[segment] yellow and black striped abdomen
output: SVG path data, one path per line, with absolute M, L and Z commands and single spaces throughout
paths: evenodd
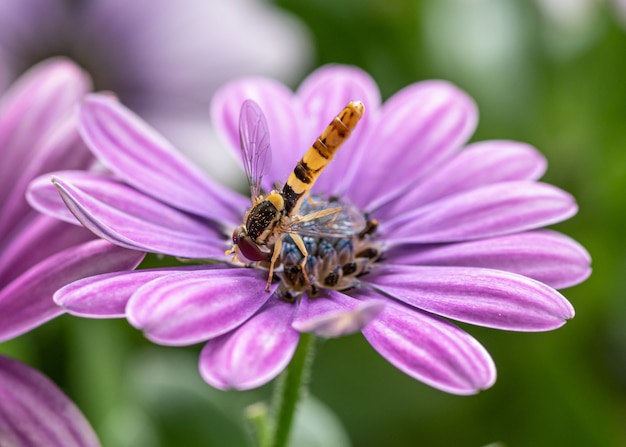
M 297 164 L 284 186 L 282 191 L 287 215 L 292 215 L 297 211 L 304 194 L 310 190 L 322 171 L 332 159 L 335 153 L 350 135 L 363 114 L 365 106 L 359 101 L 352 101 L 338 114 L 311 146 Z

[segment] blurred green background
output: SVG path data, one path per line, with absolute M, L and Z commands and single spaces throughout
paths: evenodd
M 543 152 L 550 164 L 545 180 L 573 193 L 580 205 L 578 216 L 556 227 L 581 242 L 592 254 L 594 271 L 589 281 L 563 292 L 576 308 L 577 316 L 558 331 L 537 334 L 513 333 L 466 327 L 490 351 L 499 370 L 495 387 L 470 398 L 447 395 L 409 378 L 380 358 L 360 335 L 323 342 L 317 352 L 310 392 L 334 412 L 353 446 L 483 446 L 495 443 L 508 446 L 626 446 L 626 202 L 626 21 L 622 21 L 610 1 L 444 0 L 317 0 L 313 1 L 279 0 L 276 4 L 298 16 L 310 29 L 317 55 L 312 68 L 330 62 L 356 64 L 373 75 L 385 99 L 409 83 L 431 78 L 449 79 L 473 96 L 480 110 L 480 122 L 473 140 L 512 139 L 528 142 Z M 251 444 L 239 418 L 244 407 L 269 395 L 272 387 L 245 393 L 217 392 L 200 381 L 196 364 L 199 347 L 173 349 L 152 345 L 124 321 L 92 321 L 65 316 L 0 347 L 4 351 L 44 371 L 75 400 L 93 424 L 105 446 L 245 446 Z M 339 429 L 328 421 L 311 432 Z M 314 409 L 304 426 L 326 412 Z

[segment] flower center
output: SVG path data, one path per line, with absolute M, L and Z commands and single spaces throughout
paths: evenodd
M 282 250 L 278 263 L 281 267 L 274 276 L 281 281 L 278 292 L 286 301 L 294 301 L 305 293 L 309 297 L 316 297 L 322 289 L 346 290 L 359 286 L 359 277 L 367 273 L 382 255 L 382 244 L 376 241 L 377 222 L 369 218 L 366 214 L 356 210 L 353 206 L 331 198 L 332 206 L 341 206 L 343 211 L 333 218 L 333 228 L 359 228 L 351 233 L 347 231 L 345 236 L 331 236 L 323 229 L 328 223 L 328 219 L 321 219 L 317 226 L 318 231 L 314 228 L 298 234 L 302 239 L 307 251 L 305 263 L 303 254 L 289 234 L 284 237 Z M 309 204 L 301 206 L 302 214 L 306 215 Z

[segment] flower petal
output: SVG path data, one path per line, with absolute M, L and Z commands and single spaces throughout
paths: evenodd
M 305 124 L 303 120 L 295 119 L 301 113 L 301 107 L 291 91 L 282 84 L 272 80 L 263 78 L 243 78 L 229 83 L 218 89 L 211 102 L 211 119 L 218 133 L 225 141 L 228 147 L 233 149 L 237 160 L 241 160 L 239 133 L 239 120 L 242 103 L 247 99 L 252 99 L 260 106 L 267 121 L 272 153 L 272 162 L 265 173 L 262 184 L 263 188 L 268 191 L 273 189 L 273 182 L 281 182 L 285 181 L 304 151 L 312 142 L 306 142 L 303 133 Z
M 529 277 L 557 289 L 573 286 L 585 280 L 591 273 L 589 254 L 582 246 L 572 239 L 562 234 L 547 230 L 538 230 L 491 238 L 459 243 L 432 245 L 399 245 L 386 252 L 385 257 L 393 264 L 478 267 L 503 270 Z
M 503 271 L 482 268 L 403 266 L 388 265 L 375 270 L 368 278 L 368 282 L 377 290 L 417 308 L 449 318 L 468 323 L 494 328 L 518 331 L 542 331 L 556 329 L 574 316 L 574 310 L 570 303 L 558 292 L 547 285 L 523 276 Z
M 32 211 L 30 215 L 3 241 L 2 253 L 0 257 L 0 289 L 16 278 L 37 263 L 65 249 L 93 239 L 93 234 L 85 229 L 42 215 Z
M 0 355 L 0 445 L 20 447 L 33 446 L 62 447 L 96 447 L 100 445 L 95 433 L 81 412 L 55 384 L 42 374 L 26 365 Z
M 357 160 L 367 155 L 363 149 L 366 145 L 368 131 L 377 120 L 381 101 L 379 90 L 375 82 L 367 73 L 356 67 L 341 65 L 326 65 L 316 70 L 304 80 L 297 91 L 297 95 L 302 102 L 304 113 L 306 117 L 307 129 L 303 130 L 305 145 L 299 149 L 302 155 L 314 142 L 333 119 L 351 101 L 362 101 L 365 107 L 365 112 L 357 127 L 316 182 L 314 190 L 323 192 L 327 195 L 341 195 L 352 181 L 359 164 Z
M 359 177 L 368 181 L 352 182 L 347 194 L 354 203 L 364 209 L 372 210 L 396 197 L 409 188 L 411 184 L 434 170 L 443 161 L 450 157 L 462 147 L 474 131 L 477 121 L 477 109 L 471 98 L 451 84 L 441 81 L 428 81 L 415 84 L 404 89 L 397 93 L 384 104 L 381 115 L 368 140 L 367 146 L 360 149 L 366 151 L 359 164 L 358 172 Z
M 156 279 L 185 271 L 207 269 L 204 265 L 165 268 L 159 269 L 137 270 L 125 272 L 115 272 L 93 276 L 76 281 L 61 288 L 55 293 L 53 298 L 56 304 L 60 306 L 73 315 L 89 318 L 118 318 L 125 317 L 128 300 L 140 287 Z
M 409 242 L 418 243 L 427 243 L 450 242 L 491 237 L 534 229 L 566 220 L 577 212 L 577 206 L 572 196 L 556 187 L 544 183 L 524 182 L 502 182 L 461 193 L 436 201 L 381 224 L 381 231 L 392 245 Z
M 123 249 L 101 240 L 96 240 L 74 247 L 69 248 L 52 256 L 37 264 L 0 291 L 0 342 L 15 337 L 61 314 L 63 310 L 57 306 L 52 299 L 53 293 L 61 287 L 73 281 L 86 277 L 106 272 L 132 269 L 138 265 L 144 257 L 144 253 Z
M 4 94 L 0 112 L 0 147 L 2 162 L 0 166 L 0 191 L 10 191 L 18 176 L 25 170 L 27 165 L 33 160 L 40 149 L 40 144 L 49 138 L 49 133 L 62 117 L 66 116 L 74 106 L 90 88 L 90 81 L 86 73 L 71 61 L 61 58 L 53 58 L 40 63 L 29 70 Z
M 2 210 L 3 219 L 0 223 L 0 234 L 5 234 L 11 229 L 15 228 L 19 221 L 32 211 L 25 198 L 25 193 L 31 180 L 44 173 L 62 168 L 67 169 L 87 169 L 95 160 L 82 141 L 76 128 L 76 115 L 71 114 L 58 122 L 56 126 L 49 132 L 46 139 L 42 141 L 38 150 L 21 172 L 17 171 L 10 191 L 3 192 L 7 199 Z
M 85 173 L 74 171 L 61 171 L 54 173 L 47 173 L 35 179 L 30 183 L 26 194 L 26 198 L 31 207 L 39 212 L 71 224 L 77 225 L 81 225 L 65 204 L 58 190 L 52 182 L 53 176 L 66 174 L 68 177 L 90 175 Z
M 204 270 L 174 274 L 151 281 L 136 291 L 128 302 L 127 311 L 128 320 L 133 326 L 143 330 L 146 337 L 157 344 L 184 346 L 204 341 L 223 334 L 239 326 L 254 314 L 271 297 L 271 293 L 265 291 L 267 272 L 252 269 L 233 268 L 229 269 Z
M 225 258 L 224 251 L 225 241 L 221 234 L 207 221 L 203 222 L 187 214 L 178 211 L 126 185 L 106 176 L 87 173 L 70 172 L 56 174 L 64 177 L 55 177 L 53 181 L 69 209 L 84 226 L 100 237 L 123 247 L 187 258 Z
M 211 180 L 198 168 L 186 160 L 161 136 L 137 116 L 110 96 L 93 94 L 87 97 L 80 110 L 79 117 L 79 129 L 84 139 L 96 156 L 100 160 L 115 174 L 129 184 L 166 203 L 182 210 L 215 219 L 225 220 L 234 224 L 240 224 L 241 212 L 249 203 L 243 197 Z
M 333 338 L 348 335 L 359 331 L 378 315 L 384 306 L 384 302 L 372 300 L 362 301 L 332 290 L 327 290 L 324 296 L 314 299 L 301 299 L 292 327 L 300 332 L 310 332 L 325 338 Z
M 245 390 L 262 386 L 276 377 L 289 363 L 296 349 L 300 334 L 291 327 L 294 310 L 293 304 L 276 300 L 234 331 L 209 341 L 202 350 L 199 364 L 201 377 L 212 386 L 224 390 L 230 389 Z
M 546 169 L 547 163 L 544 157 L 534 148 L 526 144 L 512 141 L 501 141 L 495 140 L 471 144 L 464 150 L 437 169 L 408 191 L 384 206 L 384 210 L 377 210 L 375 215 L 382 220 L 414 209 L 425 204 L 454 194 L 490 184 L 508 181 L 535 181 L 543 175 Z
M 397 368 L 408 375 L 433 387 L 449 393 L 464 395 L 473 394 L 483 389 L 489 388 L 495 382 L 496 374 L 495 366 L 488 352 L 471 336 L 459 328 L 444 320 L 420 311 L 396 304 L 390 304 L 385 306 L 380 315 L 362 330 L 363 334 L 370 344 L 387 360 Z

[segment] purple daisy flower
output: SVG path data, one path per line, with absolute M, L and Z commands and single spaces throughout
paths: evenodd
M 0 97 L 0 216 L 0 342 L 20 335 L 63 313 L 52 299 L 53 293 L 62 286 L 87 276 L 134 268 L 143 258 L 143 253 L 122 248 L 103 240 L 98 240 L 87 230 L 38 213 L 29 206 L 25 198 L 25 192 L 30 181 L 45 172 L 62 168 L 86 169 L 95 161 L 78 134 L 74 109 L 77 103 L 90 89 L 90 78 L 73 63 L 62 59 L 44 61 L 30 70 Z M 5 357 L 0 357 L 0 445 L 20 446 L 35 445 L 66 446 L 95 446 L 99 444 L 90 426 L 74 405 L 55 385 L 35 370 Z
M 359 330 L 380 354 L 403 372 L 432 386 L 451 393 L 470 394 L 493 385 L 496 369 L 486 349 L 449 319 L 493 328 L 521 331 L 554 330 L 575 314 L 571 305 L 556 289 L 576 285 L 590 274 L 590 256 L 577 242 L 557 232 L 537 229 L 572 217 L 578 209 L 573 198 L 562 190 L 537 181 L 547 167 L 544 158 L 530 145 L 508 141 L 487 141 L 464 146 L 476 127 L 477 111 L 472 99 L 452 85 L 441 81 L 420 82 L 403 89 L 382 105 L 376 84 L 367 74 L 351 66 L 326 66 L 312 73 L 294 93 L 280 83 L 264 78 L 248 78 L 232 82 L 218 91 L 211 104 L 214 124 L 239 157 L 239 113 L 245 99 L 255 100 L 266 116 L 274 158 L 260 185 L 265 191 L 286 180 L 307 148 L 348 101 L 361 100 L 366 108 L 360 123 L 312 188 L 312 199 L 357 211 L 363 221 L 373 223 L 367 231 L 343 237 L 302 236 L 308 252 L 306 278 L 289 268 L 302 262 L 302 254 L 286 236 L 269 293 L 264 290 L 268 274 L 266 262 L 240 264 L 223 253 L 232 246 L 232 231 L 241 225 L 251 200 L 208 179 L 135 115 L 110 97 L 90 95 L 79 112 L 80 130 L 89 148 L 114 175 L 70 171 L 54 173 L 54 182 L 67 207 L 58 198 L 47 177 L 32 183 L 32 204 L 62 219 L 76 218 L 96 235 L 124 247 L 192 259 L 197 265 L 109 274 L 78 281 L 58 291 L 54 299 L 73 314 L 90 317 L 125 317 L 155 343 L 183 346 L 206 341 L 200 357 L 200 373 L 209 384 L 221 389 L 246 389 L 263 385 L 280 373 L 290 361 L 302 331 L 333 338 Z
M 38 446 L 61 447 L 96 447 L 101 445 L 90 425 L 75 405 L 45 376 L 23 364 L 0 355 L 0 445 L 17 447 Z
M 26 332 L 63 313 L 51 298 L 57 289 L 73 281 L 87 276 L 113 271 L 131 269 L 142 260 L 143 255 L 137 251 L 127 250 L 95 238 L 90 232 L 38 213 L 29 206 L 24 195 L 30 181 L 46 172 L 63 168 L 72 169 L 87 169 L 94 161 L 93 155 L 89 152 L 78 134 L 74 109 L 77 103 L 90 89 L 90 78 L 69 60 L 53 59 L 41 63 L 27 72 L 2 96 L 0 104 L 0 149 L 3 153 L 0 168 L 0 273 L 0 341 L 5 341 Z

